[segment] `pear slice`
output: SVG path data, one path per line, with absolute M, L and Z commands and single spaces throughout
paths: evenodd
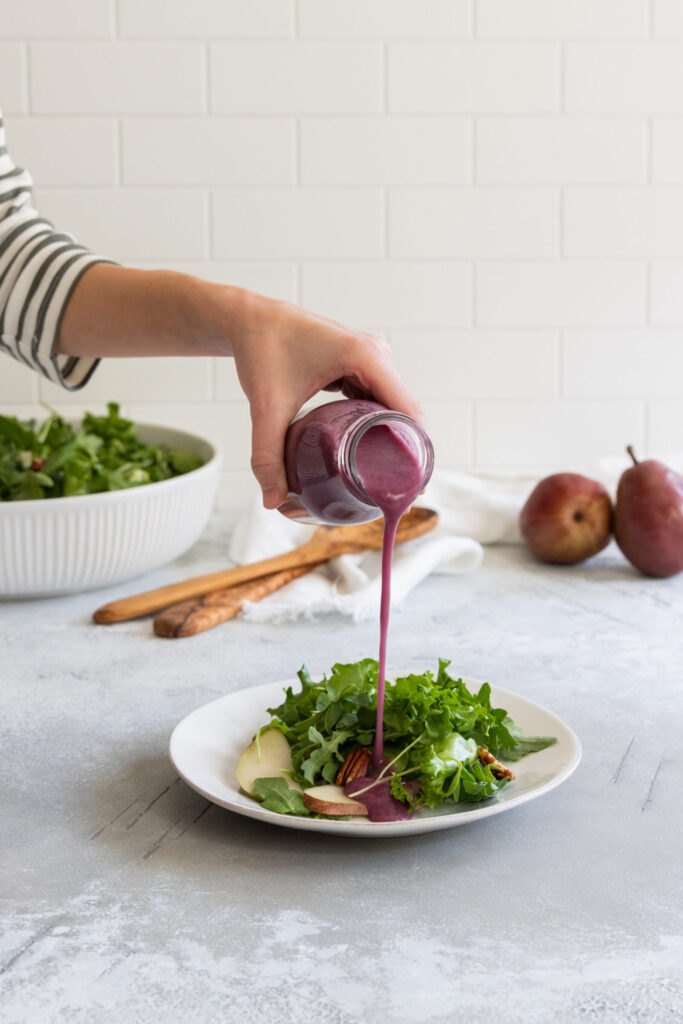
M 364 804 L 347 796 L 340 785 L 329 784 L 308 788 L 303 791 L 303 799 L 307 808 L 315 813 L 337 816 L 355 815 L 354 816 L 368 815 L 368 809 Z
M 279 729 L 272 728 L 265 731 L 246 748 L 236 766 L 236 777 L 241 789 L 250 796 L 254 796 L 254 781 L 260 778 L 275 778 L 293 769 L 290 747 L 288 741 Z M 300 789 L 298 784 L 285 775 L 286 780 L 291 788 Z

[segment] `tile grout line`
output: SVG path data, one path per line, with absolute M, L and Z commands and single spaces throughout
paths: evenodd
M 295 277 L 294 281 L 295 293 L 295 303 L 302 306 L 303 298 L 303 261 L 299 259 L 295 263 Z
M 215 258 L 215 235 L 213 219 L 214 217 L 214 197 L 212 189 L 210 187 L 205 190 L 205 200 L 204 204 L 205 212 L 205 225 L 206 235 L 205 244 L 208 251 L 208 258 L 209 262 L 213 262 Z
M 468 137 L 470 149 L 468 171 L 470 180 L 469 185 L 474 188 L 480 186 L 479 177 L 480 172 L 479 167 L 478 151 L 479 143 L 479 124 L 476 116 L 471 116 L 468 120 Z
M 557 371 L 556 386 L 557 390 L 556 399 L 558 401 L 566 400 L 564 374 L 564 367 L 565 347 L 566 341 L 565 334 L 565 330 L 561 329 L 558 333 L 556 349 L 557 357 Z
M 566 261 L 566 186 L 560 182 L 558 193 L 558 252 L 557 257 L 558 261 Z M 566 92 L 565 88 L 566 70 L 566 43 L 562 40 L 559 45 L 559 121 L 566 121 Z M 561 364 L 560 364 L 560 397 L 562 393 Z M 562 337 L 559 344 L 562 346 Z
M 203 107 L 202 114 L 205 116 L 210 116 L 212 112 L 213 101 L 211 85 L 211 70 L 212 66 L 211 55 L 211 46 L 206 40 L 202 46 L 201 50 L 202 56 L 202 68 L 203 72 L 202 79 Z
M 292 120 L 291 130 L 293 134 L 293 156 L 292 177 L 294 186 L 300 187 L 302 179 L 302 145 L 301 120 L 300 116 L 295 116 Z
M 115 148 L 116 175 L 117 179 L 114 187 L 118 186 L 122 188 L 124 185 L 125 172 L 124 159 L 123 118 L 119 116 L 115 120 L 114 142 Z
M 26 40 L 23 44 L 23 49 L 24 59 L 23 63 L 25 96 L 27 116 L 34 114 L 33 107 L 33 98 L 31 84 L 31 70 L 32 64 L 30 44 Z

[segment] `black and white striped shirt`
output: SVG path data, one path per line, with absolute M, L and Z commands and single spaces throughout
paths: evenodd
M 73 290 L 83 273 L 95 263 L 107 261 L 78 244 L 71 235 L 56 231 L 50 223 L 39 215 L 32 202 L 32 179 L 27 172 L 15 166 L 7 150 L 4 126 L 0 110 L 0 349 L 70 390 L 76 390 L 85 384 L 97 364 L 97 360 L 58 355 L 54 351 L 64 310 Z

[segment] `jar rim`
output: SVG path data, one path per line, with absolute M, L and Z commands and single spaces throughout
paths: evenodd
M 397 422 L 413 431 L 423 443 L 425 456 L 422 468 L 427 481 L 433 469 L 434 457 L 433 446 L 430 438 L 423 426 L 407 414 L 392 410 L 371 412 L 360 417 L 348 426 L 341 437 L 337 455 L 338 471 L 346 480 L 348 485 L 360 500 L 376 508 L 376 502 L 367 493 L 357 472 L 355 454 L 360 441 L 370 428 L 386 423 Z

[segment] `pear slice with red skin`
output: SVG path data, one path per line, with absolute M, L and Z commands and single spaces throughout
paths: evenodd
M 329 784 L 308 788 L 303 791 L 303 799 L 307 808 L 315 813 L 337 816 L 368 816 L 368 809 L 364 804 L 347 796 L 342 787 L 334 784 Z
M 241 789 L 250 796 L 254 796 L 254 783 L 256 779 L 284 777 L 292 789 L 301 789 L 299 785 L 284 773 L 293 770 L 293 765 L 289 743 L 280 729 L 270 728 L 261 733 L 246 749 L 238 762 L 235 773 Z

